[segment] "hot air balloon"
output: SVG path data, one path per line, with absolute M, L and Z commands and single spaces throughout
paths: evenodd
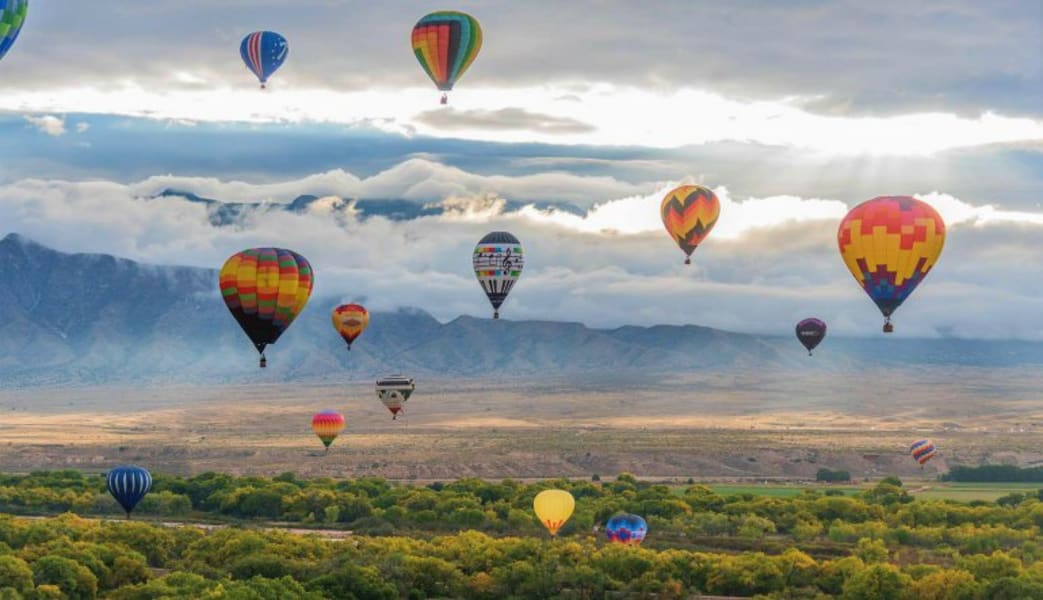
M 4 57 L 18 37 L 27 15 L 28 7 L 28 0 L 0 0 L 0 60 Z
M 137 466 L 125 465 L 127 466 L 118 466 L 109 471 L 106 478 L 107 489 L 125 511 L 128 519 L 132 510 L 149 491 L 152 484 L 152 477 L 148 470 Z
M 498 319 L 500 307 L 521 275 L 524 265 L 524 254 L 519 240 L 512 233 L 499 231 L 487 234 L 478 243 L 473 251 L 472 263 L 477 278 L 494 309 L 494 319 Z
M 464 13 L 455 11 L 438 11 L 422 17 L 413 28 L 411 38 L 412 48 L 417 59 L 424 70 L 440 90 L 448 92 L 474 61 L 482 45 L 482 31 L 476 18 Z M 447 104 L 447 93 L 443 93 L 440 104 Z
M 605 528 L 605 532 L 609 540 L 613 542 L 631 545 L 639 545 L 644 539 L 647 533 L 647 525 L 645 521 L 642 517 L 631 514 L 621 514 L 613 517 L 608 521 Z
M 879 308 L 885 318 L 884 333 L 892 333 L 891 315 L 908 297 L 937 262 L 945 242 L 945 225 L 940 215 L 928 204 L 915 198 L 906 196 L 881 196 L 865 202 L 852 209 L 841 222 L 838 232 L 838 243 L 841 256 L 855 279 Z
M 240 51 L 242 59 L 246 65 L 258 78 L 262 89 L 266 88 L 268 78 L 278 70 L 285 60 L 288 53 L 288 47 L 287 40 L 280 34 L 269 31 L 257 31 L 247 35 L 241 42 Z
M 351 345 L 367 327 L 369 323 L 369 314 L 365 308 L 358 304 L 347 304 L 336 307 L 332 313 L 332 320 L 333 326 L 345 341 L 349 350 L 351 349 Z
M 312 426 L 313 430 L 323 443 L 327 452 L 330 446 L 337 437 L 345 428 L 345 421 L 343 415 L 333 410 L 325 410 L 314 415 L 312 419 Z
M 221 269 L 219 284 L 222 295 L 229 310 L 260 353 L 260 367 L 266 367 L 265 347 L 269 344 L 274 344 L 306 305 L 314 283 L 314 274 L 308 261 L 302 256 L 290 250 L 278 248 L 251 248 L 238 253 L 229 258 Z
M 708 236 L 718 219 L 720 211 L 720 203 L 711 189 L 699 185 L 682 185 L 669 192 L 661 202 L 661 217 L 666 230 L 674 241 L 686 255 L 685 264 L 691 264 L 690 256 L 701 242 Z
M 553 538 L 559 530 L 570 518 L 575 508 L 575 501 L 571 493 L 558 489 L 543 490 L 534 497 L 534 510 L 536 515 L 548 530 Z
M 808 318 L 799 322 L 796 326 L 796 335 L 799 342 L 808 350 L 809 356 L 812 356 L 812 351 L 824 338 L 826 334 L 826 324 L 822 321 L 816 318 Z
M 379 399 L 388 409 L 393 415 L 393 420 L 397 419 L 398 414 L 403 411 L 404 403 L 408 400 L 415 389 L 415 383 L 413 378 L 409 378 L 396 374 L 376 381 L 376 392 Z
M 913 443 L 910 448 L 911 456 L 922 466 L 937 454 L 937 448 L 932 442 L 926 439 L 922 439 Z

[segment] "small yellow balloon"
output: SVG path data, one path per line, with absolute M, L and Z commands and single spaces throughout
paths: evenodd
M 575 499 L 569 492 L 559 489 L 543 490 L 535 496 L 533 507 L 537 516 L 553 537 L 556 535 L 559 529 L 566 523 L 573 513 L 575 506 Z

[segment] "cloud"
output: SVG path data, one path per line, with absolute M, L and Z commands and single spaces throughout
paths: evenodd
M 0 110 L 66 112 L 76 111 L 174 121 L 297 124 L 330 123 L 372 128 L 404 136 L 456 137 L 470 140 L 515 143 L 618 145 L 664 148 L 729 141 L 798 148 L 835 155 L 918 156 L 983 145 L 1021 143 L 1043 139 L 1043 120 L 1008 117 L 993 112 L 967 117 L 942 112 L 860 117 L 813 114 L 802 108 L 798 98 L 750 101 L 685 87 L 660 90 L 606 83 L 591 86 L 583 102 L 555 99 L 561 89 L 549 84 L 537 87 L 478 87 L 454 95 L 454 108 L 432 112 L 429 92 L 421 88 L 375 88 L 362 91 L 343 91 L 315 88 L 294 88 L 263 93 L 255 89 L 236 89 L 223 85 L 205 89 L 161 91 L 127 81 L 117 86 L 89 87 L 82 85 L 40 91 L 6 92 L 0 99 Z
M 586 206 L 596 197 L 615 196 L 651 189 L 653 184 L 636 184 L 604 176 L 582 176 L 559 172 L 545 172 L 528 175 L 507 176 L 475 174 L 431 160 L 417 158 L 407 160 L 367 178 L 362 178 L 341 169 L 315 174 L 301 179 L 267 184 L 255 184 L 239 181 L 226 182 L 216 178 L 202 178 L 171 176 L 155 176 L 131 185 L 129 189 L 138 196 L 154 196 L 167 189 L 191 192 L 203 197 L 242 202 L 287 202 L 304 193 L 320 196 L 332 195 L 347 198 L 365 198 L 369 199 L 398 198 L 419 201 L 436 201 L 452 196 L 479 195 L 493 191 L 510 199 L 535 202 L 554 201 Z
M 688 87 L 740 99 L 767 100 L 798 96 L 815 111 L 861 116 L 918 112 L 951 112 L 972 116 L 990 110 L 1006 114 L 1043 116 L 1039 48 L 1041 15 L 1038 3 L 1019 0 L 878 1 L 784 2 L 761 0 L 726 4 L 680 0 L 660 0 L 653 11 L 641 3 L 575 0 L 566 4 L 463 0 L 456 6 L 477 16 L 486 32 L 482 52 L 457 89 L 559 86 L 558 96 L 585 97 L 589 85 L 602 83 L 662 90 Z M 407 34 L 414 21 L 430 10 L 430 2 L 407 0 L 392 3 L 262 0 L 255 1 L 156 0 L 129 11 L 122 0 L 96 0 L 89 3 L 40 3 L 5 63 L 5 92 L 54 89 L 56 81 L 80 80 L 86 87 L 113 88 L 128 80 L 163 94 L 232 82 L 246 90 L 257 85 L 235 54 L 242 36 L 257 25 L 243 15 L 262 14 L 290 39 L 290 57 L 273 82 L 275 89 L 318 88 L 346 91 L 382 88 L 398 89 L 429 84 L 408 47 Z M 177 32 L 179 46 L 176 60 L 155 50 L 156 23 L 161 33 Z M 350 53 L 335 50 L 346 35 L 352 40 Z M 431 85 L 428 99 L 438 97 Z
M 418 122 L 445 131 L 488 130 L 522 130 L 537 131 L 552 134 L 564 134 L 587 133 L 595 130 L 595 126 L 570 118 L 563 118 L 534 113 L 518 108 L 504 108 L 497 110 L 479 110 L 459 111 L 454 109 L 444 110 L 432 110 L 421 113 L 415 118 Z
M 41 132 L 54 137 L 63 136 L 66 132 L 64 118 L 51 115 L 45 115 L 40 117 L 28 116 L 24 116 L 25 120 L 32 124 Z
M 317 295 L 345 297 L 365 296 L 374 310 L 417 305 L 446 320 L 461 314 L 488 316 L 490 309 L 472 275 L 469 258 L 475 242 L 490 230 L 507 229 L 519 236 L 527 250 L 526 272 L 503 309 L 505 318 L 572 320 L 606 328 L 623 324 L 694 323 L 742 331 L 791 334 L 792 322 L 812 314 L 828 320 L 833 334 L 877 334 L 882 318 L 837 257 L 835 227 L 847 204 L 831 198 L 769 197 L 732 197 L 729 186 L 717 186 L 725 206 L 720 227 L 697 251 L 689 268 L 682 265 L 683 256 L 655 223 L 659 184 L 647 192 L 596 201 L 584 218 L 532 207 L 509 211 L 497 189 L 523 186 L 522 178 L 501 177 L 483 194 L 449 194 L 435 200 L 455 208 L 443 215 L 395 221 L 382 218 L 358 219 L 350 206 L 326 200 L 307 213 L 258 212 L 234 227 L 212 227 L 204 206 L 172 197 L 148 199 L 140 192 L 157 187 L 156 181 L 133 183 L 24 180 L 0 186 L 0 224 L 62 250 L 105 252 L 153 263 L 216 266 L 232 253 L 251 246 L 276 245 L 293 248 L 308 257 L 317 270 Z M 966 337 L 1043 339 L 1043 266 L 1038 259 L 1038 240 L 1043 231 L 1039 211 L 1014 214 L 940 193 L 924 194 L 950 219 L 949 238 L 939 265 L 895 316 L 899 336 L 938 336 L 939 332 Z M 414 168 L 439 182 L 429 190 L 480 176 L 422 163 L 381 173 L 381 186 L 426 189 Z M 251 195 L 251 183 L 205 182 L 213 188 Z M 300 182 L 255 185 L 252 196 L 262 198 L 277 186 L 302 187 Z M 342 172 L 336 177 L 357 187 L 369 180 Z M 627 214 L 636 225 L 628 230 L 619 225 Z
M 84 133 L 89 130 L 90 124 L 86 122 L 81 122 L 76 123 L 75 129 L 77 133 Z
M 786 3 L 757 0 L 728 8 L 683 0 L 662 0 L 654 11 L 635 3 L 580 0 L 545 11 L 504 1 L 463 4 L 477 14 L 487 32 L 482 53 L 455 91 L 449 111 L 434 111 L 437 95 L 410 53 L 403 34 L 430 6 L 418 0 L 353 7 L 344 23 L 345 6 L 319 2 L 260 2 L 252 7 L 278 23 L 290 40 L 290 59 L 273 79 L 270 92 L 262 93 L 234 53 L 245 30 L 242 3 L 157 0 L 132 12 L 114 0 L 99 0 L 62 7 L 40 6 L 5 64 L 5 90 L 0 109 L 30 113 L 79 111 L 176 121 L 274 123 L 331 123 L 375 127 L 405 135 L 455 136 L 490 141 L 635 145 L 667 148 L 725 140 L 797 147 L 830 153 L 908 156 L 989 144 L 1043 140 L 1043 80 L 1039 72 L 1040 7 L 1014 0 L 907 3 L 894 0 L 865 4 L 856 0 Z M 156 22 L 179 37 L 177 61 L 154 51 Z M 331 51 L 330 41 L 338 39 L 352 31 L 352 52 Z M 554 33 L 533 44 L 533 31 L 546 31 L 551 14 Z

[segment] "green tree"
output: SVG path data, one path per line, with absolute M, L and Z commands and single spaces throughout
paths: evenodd
M 910 577 L 900 572 L 898 568 L 889 564 L 875 564 L 867 567 L 854 575 L 844 583 L 841 597 L 845 600 L 900 600 L 903 596 L 911 581 Z
M 11 588 L 23 594 L 31 591 L 34 586 L 33 571 L 25 561 L 13 555 L 0 555 L 0 588 Z
M 930 574 L 912 583 L 910 587 L 910 596 L 918 600 L 976 600 L 981 598 L 982 586 L 970 572 L 962 570 L 941 570 Z
M 881 563 L 886 562 L 889 556 L 889 552 L 883 541 L 866 538 L 858 539 L 855 553 L 862 561 L 868 564 Z
M 90 570 L 73 560 L 58 556 L 43 556 L 32 565 L 34 581 L 38 586 L 47 585 L 57 586 L 70 600 L 89 600 L 96 597 L 98 589 L 98 581 L 96 577 Z

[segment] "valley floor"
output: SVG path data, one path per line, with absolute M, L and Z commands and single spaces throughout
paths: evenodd
M 101 472 L 118 463 L 138 463 L 160 473 L 189 475 L 206 471 L 269 475 L 292 470 L 303 476 L 349 477 L 371 475 L 397 480 L 431 481 L 473 476 L 488 478 L 592 477 L 628 472 L 647 478 L 758 481 L 812 479 L 819 468 L 846 469 L 857 479 L 887 475 L 931 479 L 952 464 L 1006 463 L 1027 466 L 1043 464 L 1043 377 L 1021 371 L 1006 372 L 940 369 L 901 373 L 864 373 L 857 386 L 850 375 L 824 374 L 797 378 L 790 374 L 688 376 L 652 383 L 562 380 L 420 381 L 404 417 L 394 421 L 377 400 L 368 381 L 337 386 L 292 385 L 24 390 L 0 392 L 0 469 L 11 471 L 70 468 Z M 312 414 L 328 407 L 345 413 L 348 427 L 326 455 L 309 428 Z M 910 441 L 928 436 L 941 448 L 940 456 L 922 469 L 906 454 Z

